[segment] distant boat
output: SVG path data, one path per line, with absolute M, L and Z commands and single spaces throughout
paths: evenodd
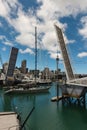
M 30 79 L 30 78 L 26 76 L 22 79 L 21 84 L 22 84 L 27 84 L 24 86 L 30 85 L 28 86 L 35 84 L 35 78 Z M 36 84 L 39 85 L 49 85 L 53 82 L 49 79 L 46 79 L 36 78 Z M 20 84 L 18 85 L 19 87 L 20 85 Z
M 37 85 L 51 85 L 52 81 L 50 79 L 44 80 L 46 79 L 41 79 L 37 81 Z
M 42 86 L 40 87 L 25 88 L 21 87 L 23 88 L 13 88 L 6 91 L 5 90 L 5 94 L 18 93 L 27 93 L 31 94 L 36 93 L 43 93 L 48 92 L 48 91 L 50 88 L 50 86 Z

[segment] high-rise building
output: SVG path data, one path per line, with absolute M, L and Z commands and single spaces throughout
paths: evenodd
M 44 79 L 50 79 L 50 71 L 48 67 L 44 68 L 44 69 L 42 73 L 43 80 Z
M 25 74 L 26 72 L 26 60 L 23 60 L 21 64 L 21 73 Z
M 8 67 L 8 63 L 7 62 L 3 64 L 3 73 L 6 74 L 7 74 Z

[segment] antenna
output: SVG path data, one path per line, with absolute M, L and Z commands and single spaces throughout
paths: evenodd
M 58 51 L 57 52 L 56 63 L 56 65 L 57 69 L 56 67 L 57 74 L 57 79 L 58 77 L 58 64 L 59 60 Z

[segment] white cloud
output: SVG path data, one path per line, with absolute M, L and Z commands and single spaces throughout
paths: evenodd
M 38 16 L 44 18 L 42 19 L 46 18 L 44 19 L 48 18 L 48 19 L 61 17 L 66 16 L 72 15 L 75 16 L 79 13 L 82 12 L 86 12 L 87 10 L 87 0 L 82 1 L 80 2 L 77 0 L 72 0 L 74 1 L 68 0 L 63 1 L 65 0 L 38 0 L 38 2 L 42 2 L 43 3 L 38 12 Z
M 57 53 L 53 52 L 49 52 L 50 56 L 52 59 L 56 59 L 57 57 Z M 58 56 L 61 61 L 62 59 L 62 57 L 60 53 L 58 53 Z
M 81 58 L 86 57 L 87 57 L 87 52 L 81 52 L 83 53 L 79 53 L 77 56 Z
M 34 35 L 35 32 L 34 27 L 36 24 L 38 28 L 38 36 L 42 33 L 44 33 L 45 34 L 41 37 L 43 38 L 37 41 L 42 45 L 42 48 L 48 50 L 49 53 L 50 51 L 50 55 L 52 58 L 51 52 L 52 52 L 56 53 L 59 47 L 58 46 L 56 34 L 54 26 L 54 23 L 57 22 L 60 27 L 64 29 L 66 28 L 67 24 L 61 24 L 58 19 L 64 16 L 71 16 L 69 15 L 75 16 L 79 13 L 86 12 L 87 10 L 87 0 L 82 1 L 74 0 L 73 1 L 69 0 L 66 1 L 62 0 L 37 0 L 37 2 L 42 2 L 42 4 L 38 7 L 36 11 L 36 15 L 33 14 L 33 10 L 29 9 L 28 10 L 26 13 L 24 12 L 23 7 L 25 5 L 20 4 L 18 0 L 1 0 L 0 3 L 0 16 L 4 17 L 8 22 L 15 30 L 18 34 L 15 39 L 17 43 L 22 44 L 20 45 L 25 45 L 30 48 L 34 48 L 35 45 L 34 44 L 35 40 Z M 76 42 L 73 40 L 68 40 L 68 38 L 64 35 L 65 42 L 67 43 L 71 43 Z M 12 45 L 9 41 L 5 41 L 4 44 L 8 45 Z M 87 29 L 85 30 L 80 30 L 80 33 L 85 34 L 84 31 L 86 31 Z M 11 17 L 12 14 L 17 17 Z M 85 29 L 86 25 L 86 21 L 85 24 L 85 25 L 83 29 Z M 37 18 L 41 18 L 42 21 L 41 21 Z
M 45 33 L 44 37 L 43 37 L 42 41 L 44 48 L 50 51 L 57 51 L 58 47 L 58 44 L 56 38 L 56 33 L 53 31 Z
M 4 35 L 0 35 L 0 40 L 1 40 L 3 44 L 10 46 L 14 46 L 13 45 Z
M 74 40 L 69 40 L 65 34 L 63 32 L 63 35 L 65 43 L 66 44 L 74 43 L 76 41 Z
M 4 41 L 3 44 L 10 46 L 14 46 L 13 45 L 10 41 L 6 40 L 8 41 Z
M 81 35 L 82 35 L 84 39 L 87 39 L 87 16 L 85 16 L 81 18 L 81 20 L 82 28 L 78 30 L 80 34 Z
M 5 0 L 0 0 L 0 16 L 5 17 L 7 17 L 10 12 L 10 10 L 7 3 L 6 4 Z
M 22 33 L 22 34 L 17 36 L 16 39 L 16 41 L 22 45 L 25 45 L 31 48 L 34 48 L 35 46 L 35 39 L 33 35 L 31 34 L 26 33 Z
M 6 47 L 3 47 L 2 50 L 5 51 L 6 51 Z
M 14 12 L 16 8 L 18 4 L 19 6 L 18 0 L 0 0 L 0 16 L 5 17 L 3 18 L 8 19 L 9 18 L 11 13 L 15 13 Z
M 17 35 L 15 39 L 16 41 L 17 42 L 22 45 L 26 45 L 31 48 L 34 48 L 35 44 L 34 46 L 35 42 L 35 35 L 34 37 L 35 33 L 35 26 L 34 26 L 36 22 L 37 24 L 36 18 L 37 17 L 35 17 L 30 14 L 23 12 L 23 9 L 22 11 L 20 7 L 17 14 L 18 16 L 18 17 L 14 19 L 10 19 L 10 17 L 8 20 L 11 26 L 13 26 L 15 30 L 20 34 L 18 35 Z
M 32 17 L 26 13 L 19 9 L 18 14 L 17 13 L 18 17 L 14 19 L 9 19 L 10 24 L 15 28 L 15 30 L 21 34 L 22 33 L 28 33 L 34 31 L 34 29 L 32 28 L 34 28 L 33 24 L 35 23 L 33 22 L 37 22 L 36 21 L 35 17 L 32 16 Z
M 19 52 L 23 54 L 27 53 L 34 54 L 34 53 L 31 49 L 27 48 L 24 50 L 20 49 Z

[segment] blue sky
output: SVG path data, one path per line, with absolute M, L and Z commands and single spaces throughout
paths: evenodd
M 47 66 L 52 70 L 56 70 L 56 63 L 55 59 L 57 55 L 57 50 L 60 59 L 59 64 L 59 69 L 60 67 L 63 71 L 64 70 L 62 58 L 61 56 L 57 38 L 54 26 L 55 22 L 62 30 L 64 35 L 65 42 L 67 46 L 72 65 L 75 73 L 87 73 L 87 0 L 82 1 L 76 0 L 70 1 L 72 0 L 63 1 L 65 0 L 0 0 L 0 54 L 2 58 L 3 63 L 8 62 L 9 58 L 10 51 L 12 46 L 19 48 L 19 51 L 16 66 L 20 67 L 21 65 L 21 61 L 25 59 L 27 60 L 27 67 L 30 69 L 34 69 L 34 50 L 35 44 L 34 46 L 35 40 L 35 26 L 37 26 L 38 44 L 38 69 L 42 69 Z M 1 68 L 1 63 L 0 66 Z

